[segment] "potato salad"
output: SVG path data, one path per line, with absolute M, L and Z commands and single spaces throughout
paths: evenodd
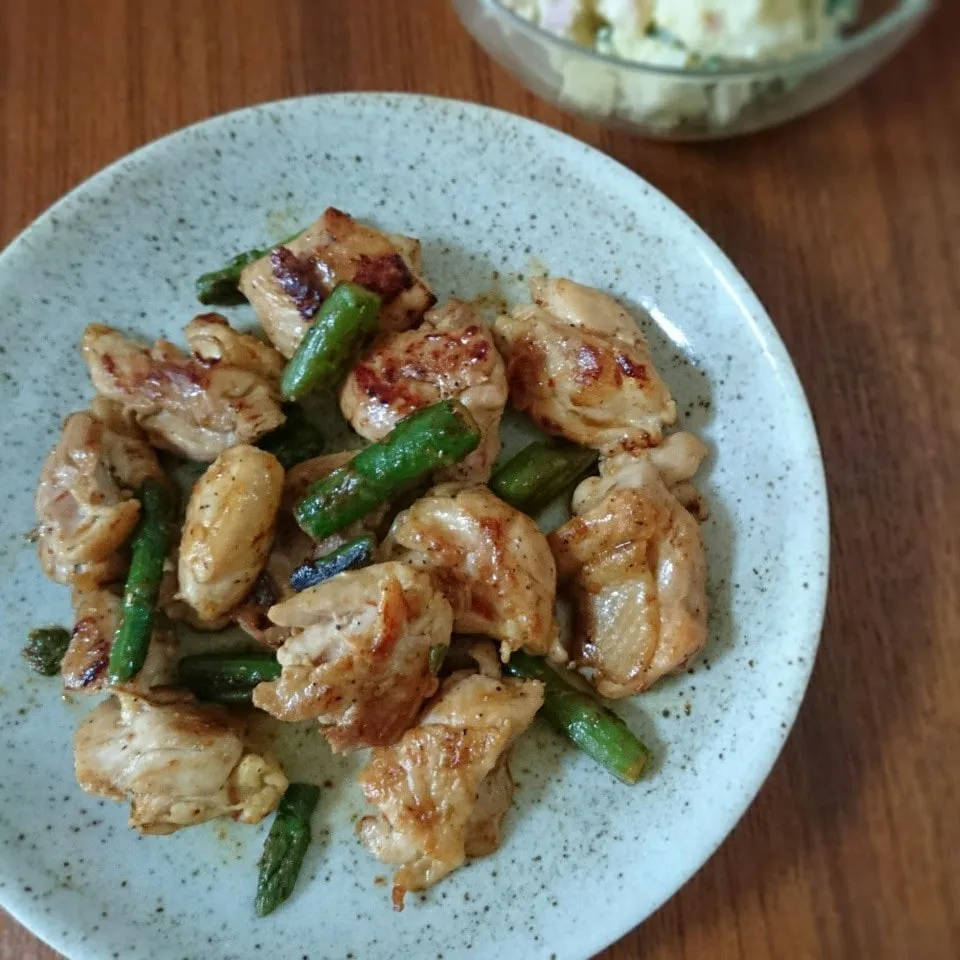
M 562 100 L 578 112 L 615 117 L 670 136 L 725 131 L 742 124 L 750 109 L 760 113 L 797 83 L 786 64 L 798 57 L 826 48 L 838 38 L 843 27 L 854 19 L 856 0 L 502 0 L 505 7 L 551 34 L 582 47 L 584 52 L 572 47 L 539 42 L 540 53 L 557 79 Z M 769 76 L 724 75 L 723 70 L 768 65 L 774 71 L 782 63 L 784 72 Z M 586 50 L 602 56 L 590 57 Z
M 507 7 L 551 32 L 590 47 L 601 53 L 635 61 L 694 67 L 710 59 L 757 62 L 794 56 L 817 49 L 834 37 L 849 14 L 849 4 L 820 0 L 504 0 Z

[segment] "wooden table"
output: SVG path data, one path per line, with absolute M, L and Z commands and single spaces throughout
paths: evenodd
M 569 118 L 526 93 L 470 42 L 444 0 L 223 1 L 2 0 L 0 15 L 0 246 L 80 180 L 148 140 L 221 111 L 265 100 L 318 91 L 402 89 L 481 101 L 540 119 L 594 144 L 644 175 L 698 220 L 739 265 L 773 315 L 796 361 L 817 417 L 828 470 L 834 527 L 830 604 L 823 644 L 809 695 L 779 764 L 747 816 L 709 864 L 657 915 L 602 956 L 611 960 L 634 958 L 956 958 L 960 953 L 960 265 L 960 3 L 946 3 L 929 28 L 883 72 L 834 106 L 782 130 L 712 147 L 658 146 Z M 8 918 L 0 917 L 0 957 L 30 960 L 56 956 Z

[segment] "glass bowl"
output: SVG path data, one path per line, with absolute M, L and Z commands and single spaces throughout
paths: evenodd
M 863 10 L 853 24 L 821 50 L 792 59 L 734 66 L 686 68 L 656 66 L 607 56 L 550 33 L 504 7 L 498 0 L 453 0 L 464 27 L 496 61 L 534 93 L 564 109 L 612 126 L 619 126 L 648 137 L 673 140 L 706 140 L 727 138 L 779 125 L 814 109 L 839 96 L 877 68 L 911 36 L 934 6 L 933 0 L 879 0 L 862 4 Z

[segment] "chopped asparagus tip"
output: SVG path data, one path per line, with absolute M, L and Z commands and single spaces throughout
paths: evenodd
M 28 642 L 21 653 L 34 671 L 45 676 L 53 676 L 60 672 L 61 662 L 69 645 L 71 634 L 69 630 L 60 626 L 50 626 L 32 630 L 28 636 Z
M 457 400 L 446 400 L 415 412 L 401 421 L 385 438 L 361 450 L 350 462 L 313 484 L 295 507 L 295 516 L 302 529 L 319 542 L 363 517 L 382 503 L 389 501 L 426 479 L 434 471 L 453 466 L 478 447 L 481 437 L 480 430 L 470 414 Z
M 240 276 L 245 267 L 270 253 L 271 250 L 291 242 L 299 236 L 302 230 L 270 247 L 264 248 L 255 248 L 238 254 L 219 269 L 201 275 L 195 282 L 197 298 L 202 304 L 228 306 L 245 302 L 246 298 L 239 289 Z
M 140 518 L 132 540 L 132 557 L 119 614 L 119 623 L 110 652 L 108 670 L 111 684 L 130 680 L 140 671 L 146 659 L 156 613 L 156 604 L 163 572 L 164 562 L 174 530 L 174 503 L 171 491 L 165 484 L 154 478 L 147 478 L 138 494 L 141 504 Z
M 275 818 L 264 845 L 263 853 L 259 862 L 259 875 L 255 906 L 257 915 L 263 917 L 271 913 L 291 895 L 305 855 L 311 840 L 310 820 L 319 799 L 319 788 L 309 784 L 291 783 L 280 802 Z
M 376 559 L 377 541 L 374 536 L 368 534 L 355 538 L 332 552 L 314 561 L 306 563 L 294 570 L 290 577 L 290 583 L 294 590 L 299 592 L 323 582 L 342 572 L 370 565 Z
M 284 371 L 281 380 L 281 393 L 285 400 L 296 400 L 322 387 L 335 389 L 345 375 L 357 352 L 366 340 L 376 332 L 381 299 L 378 295 L 356 284 L 344 282 L 337 285 L 323 304 Z
M 502 669 L 510 676 L 539 680 L 545 684 L 545 698 L 540 713 L 552 726 L 571 740 L 582 750 L 626 783 L 633 784 L 638 780 L 650 755 L 650 751 L 629 729 L 624 721 L 590 694 L 576 688 L 541 659 L 518 651 Z
M 563 441 L 537 441 L 530 444 L 497 470 L 490 481 L 490 489 L 505 502 L 530 515 L 536 515 L 583 476 L 598 460 L 597 452 Z
M 179 681 L 200 699 L 226 703 L 243 703 L 251 700 L 253 690 L 259 683 L 277 680 L 281 673 L 281 667 L 273 653 L 257 652 L 233 654 L 214 653 L 191 656 L 181 659 L 178 665 Z

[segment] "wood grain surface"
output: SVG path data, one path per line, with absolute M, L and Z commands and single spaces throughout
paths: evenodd
M 416 91 L 479 101 L 537 118 L 598 146 L 645 176 L 700 222 L 743 270 L 776 321 L 810 395 L 826 457 L 834 524 L 830 602 L 824 639 L 809 695 L 781 760 L 749 813 L 706 867 L 660 912 L 604 954 L 605 960 L 735 958 L 956 958 L 960 951 L 960 245 L 960 3 L 946 2 L 924 33 L 880 74 L 830 108 L 778 131 L 707 148 L 657 145 L 572 119 L 534 98 L 490 62 L 462 30 L 445 0 L 209 0 L 0 0 L 0 246 L 80 180 L 152 138 L 227 109 L 296 94 L 351 89 Z M 55 954 L 0 914 L 0 958 L 48 960 Z

